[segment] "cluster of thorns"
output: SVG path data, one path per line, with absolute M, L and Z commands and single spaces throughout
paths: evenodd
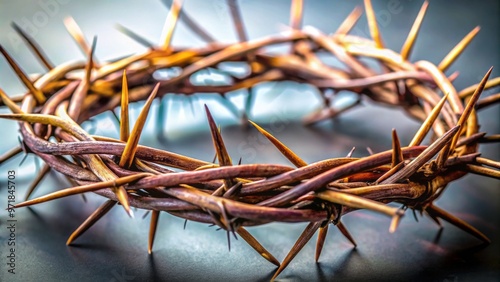
M 217 225 L 221 228 L 241 237 L 263 257 L 279 267 L 273 279 L 283 270 L 318 229 L 316 256 L 318 261 L 330 223 L 336 226 L 344 236 L 356 245 L 341 219 L 342 215 L 358 209 L 368 209 L 391 217 L 390 232 L 394 231 L 407 208 L 420 211 L 440 225 L 441 218 L 485 242 L 490 240 L 471 225 L 433 204 L 449 183 L 469 173 L 500 179 L 500 163 L 480 156 L 477 149 L 480 143 L 499 142 L 500 135 L 489 135 L 479 131 L 477 111 L 499 102 L 500 93 L 480 99 L 481 91 L 500 84 L 500 77 L 488 80 L 491 68 L 479 83 L 458 92 L 452 84 L 456 74 L 447 77 L 444 73 L 478 32 L 479 28 L 472 30 L 438 65 L 425 61 L 410 63 L 408 59 L 428 5 L 424 3 L 400 52 L 395 52 L 385 48 L 378 29 L 374 11 L 369 0 L 364 3 L 372 40 L 348 34 L 363 12 L 357 7 L 333 34 L 327 35 L 311 27 L 301 28 L 303 4 L 301 0 L 292 1 L 290 30 L 278 35 L 256 40 L 247 39 L 237 2 L 228 0 L 240 43 L 220 44 L 181 10 L 180 0 L 172 3 L 159 46 L 121 26 L 120 30 L 148 48 L 146 52 L 103 64 L 94 58 L 96 41 L 89 45 L 75 22 L 69 17 L 65 22 L 69 32 L 88 57 L 86 62 L 53 66 L 32 38 L 14 24 L 14 28 L 32 49 L 48 72 L 29 77 L 0 45 L 0 51 L 29 91 L 22 96 L 9 96 L 0 89 L 2 104 L 10 109 L 13 114 L 1 114 L 0 118 L 18 121 L 22 138 L 21 145 L 2 156 L 0 161 L 4 162 L 21 152 L 33 153 L 45 163 L 26 195 L 26 201 L 15 206 L 24 207 L 72 195 L 94 192 L 108 199 L 68 238 L 68 246 L 117 204 L 121 205 L 129 215 L 133 215 L 132 207 L 151 211 L 148 251 L 152 251 L 159 215 L 163 211 L 184 219 Z M 307 83 L 324 93 L 324 107 L 304 120 L 308 124 L 331 118 L 359 104 L 360 100 L 345 108 L 333 109 L 328 91 L 347 90 L 381 103 L 401 107 L 411 116 L 423 123 L 407 147 L 401 145 L 395 130 L 392 136 L 392 149 L 360 158 L 347 157 L 333 158 L 308 164 L 264 129 L 252 123 L 294 166 L 266 164 L 233 164 L 217 126 L 208 109 L 206 111 L 218 162 L 208 162 L 138 144 L 141 132 L 154 99 L 166 93 L 219 93 L 223 98 L 230 91 L 253 88 L 258 83 L 283 80 Z M 310 222 L 281 264 L 244 228 L 271 222 Z M 217 67 L 221 62 L 247 62 L 250 71 L 241 78 L 225 72 L 232 81 L 227 85 L 196 85 L 189 79 L 200 70 Z M 120 106 L 120 139 L 91 135 L 80 127 L 81 123 L 105 111 L 113 111 Z M 206 47 L 177 49 L 169 45 L 178 19 L 182 20 L 201 38 L 207 42 Z M 51 169 L 65 175 L 73 186 L 30 200 L 30 194 Z M 128 103 L 142 100 L 146 102 L 131 131 L 129 124 Z M 182 70 L 178 76 L 155 83 L 153 73 L 157 70 L 180 66 Z M 316 55 L 322 52 L 332 55 L 345 65 L 345 71 L 326 65 Z M 289 44 L 290 53 L 269 55 L 262 49 L 275 44 Z M 359 58 L 370 58 L 377 61 L 383 71 L 379 74 L 361 62 Z M 421 144 L 432 129 L 431 145 Z M 401 203 L 403 208 L 385 205 L 391 202 Z

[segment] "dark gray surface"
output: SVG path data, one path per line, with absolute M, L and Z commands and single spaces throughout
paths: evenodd
M 232 249 L 228 253 L 225 233 L 205 225 L 189 222 L 183 231 L 183 221 L 166 214 L 161 215 L 153 256 L 146 254 L 149 221 L 139 219 L 143 211 L 136 211 L 136 219 L 129 219 L 121 209 L 114 209 L 70 247 L 65 246 L 66 239 L 104 199 L 89 194 L 87 203 L 77 196 L 16 211 L 17 265 L 15 275 L 7 274 L 6 214 L 3 210 L 7 200 L 5 185 L 6 171 L 15 169 L 17 173 L 17 195 L 20 200 L 33 177 L 33 156 L 18 167 L 21 157 L 0 165 L 0 220 L 0 281 L 150 281 L 157 280 L 180 281 L 240 281 L 269 280 L 276 268 L 264 260 L 242 241 L 232 240 Z M 409 211 L 395 234 L 388 234 L 389 218 L 369 212 L 355 212 L 344 217 L 345 224 L 359 244 L 356 250 L 332 227 L 319 263 L 314 263 L 314 242 L 310 242 L 279 277 L 280 281 L 336 280 L 340 281 L 367 280 L 498 281 L 500 273 L 499 181 L 474 176 L 467 176 L 449 187 L 437 204 L 470 223 L 491 238 L 494 243 L 483 247 L 478 240 L 447 223 L 441 232 L 428 218 L 421 218 L 417 224 Z M 319 102 L 301 86 L 294 85 L 286 92 L 295 98 L 275 98 L 272 92 L 261 94 L 260 102 L 271 101 L 254 111 L 252 118 L 267 126 L 279 138 L 306 160 L 310 162 L 333 156 L 344 156 L 354 145 L 358 148 L 355 155 L 364 156 L 366 145 L 377 151 L 390 149 L 390 128 L 396 128 L 403 143 L 407 143 L 419 125 L 396 109 L 381 108 L 371 104 L 347 113 L 335 122 L 328 122 L 312 128 L 304 128 L 296 121 Z M 34 36 L 55 63 L 84 58 L 64 30 L 62 19 L 69 14 L 75 18 L 89 38 L 98 34 L 97 56 L 102 60 L 141 51 L 141 47 L 113 30 L 114 23 L 119 22 L 154 39 L 159 37 L 167 10 L 157 1 L 106 1 L 64 1 L 44 25 L 39 26 Z M 455 83 L 457 89 L 476 83 L 491 65 L 499 66 L 499 1 L 482 1 L 478 4 L 467 2 L 432 1 L 413 55 L 412 61 L 423 59 L 436 63 L 466 34 L 476 25 L 482 26 L 481 32 L 450 70 L 460 70 L 460 76 Z M 213 151 L 200 103 L 195 105 L 196 115 L 191 115 L 185 97 L 169 97 L 168 140 L 158 144 L 152 127 L 147 130 L 140 143 L 170 150 L 211 161 Z M 255 130 L 244 131 L 234 124 L 238 122 L 222 110 L 215 112 L 215 118 L 225 124 L 233 124 L 222 129 L 233 160 L 243 158 L 243 163 L 262 162 L 288 164 L 267 141 L 262 141 Z M 40 4 L 48 1 L 0 1 L 0 42 L 29 73 L 42 71 L 25 47 L 17 45 L 9 26 L 10 21 L 21 23 L 43 10 Z M 243 15 L 253 39 L 280 29 L 278 23 L 288 23 L 289 1 L 255 1 L 241 0 Z M 189 1 L 185 8 L 219 39 L 229 42 L 236 37 L 223 1 Z M 385 2 L 375 2 L 375 9 L 381 15 L 390 15 L 381 29 L 386 44 L 399 51 L 422 1 L 401 1 L 402 12 L 396 14 L 383 12 L 388 10 Z M 333 31 L 358 1 L 305 1 L 305 22 L 327 32 Z M 306 224 L 270 224 L 249 229 L 278 259 L 282 260 Z M 0 58 L 0 86 L 11 95 L 25 91 L 4 61 Z M 482 112 L 480 118 L 483 131 L 499 133 L 499 107 L 495 106 Z M 3 136 L 0 154 L 17 144 L 16 123 L 0 120 Z M 33 196 L 39 196 L 68 185 L 57 174 L 51 174 Z M 202 44 L 181 25 L 175 35 L 174 44 L 184 45 Z M 100 134 L 116 135 L 116 130 L 108 117 L 99 124 Z M 499 160 L 500 156 L 498 145 L 486 145 L 481 148 L 484 155 Z M 187 121 L 174 123 L 173 117 L 183 112 Z M 366 30 L 364 17 L 355 33 L 360 35 Z M 495 69 L 492 76 L 500 75 Z

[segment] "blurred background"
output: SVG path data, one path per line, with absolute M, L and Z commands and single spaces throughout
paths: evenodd
M 240 240 L 232 240 L 232 248 L 228 253 L 225 233 L 190 221 L 184 231 L 183 221 L 166 214 L 161 216 L 153 255 L 147 255 L 147 232 L 150 220 L 141 220 L 142 210 L 133 221 L 120 209 L 114 209 L 70 247 L 65 246 L 66 239 L 104 199 L 89 194 L 85 204 L 80 197 L 72 197 L 16 211 L 18 249 L 17 274 L 10 275 L 3 260 L 0 264 L 0 281 L 151 281 L 155 280 L 188 281 L 228 279 L 242 281 L 269 280 L 276 269 Z M 479 241 L 445 222 L 442 232 L 430 219 L 420 217 L 417 224 L 409 211 L 395 234 L 388 234 L 389 218 L 369 212 L 359 211 L 345 216 L 344 221 L 359 245 L 355 250 L 336 230 L 331 229 L 319 264 L 314 262 L 314 239 L 309 243 L 279 277 L 280 281 L 419 280 L 424 278 L 436 281 L 497 281 L 500 276 L 499 181 L 473 176 L 468 176 L 451 185 L 437 204 L 473 225 L 492 239 L 493 243 L 487 247 L 481 246 Z M 12 1 L 0 0 L 0 43 L 28 73 L 40 73 L 44 71 L 10 25 L 15 22 L 36 40 L 54 64 L 85 60 L 84 56 L 65 29 L 63 19 L 72 16 L 90 41 L 97 35 L 96 57 L 102 62 L 144 51 L 143 47 L 118 31 L 115 24 L 120 24 L 155 42 L 159 40 L 168 8 L 160 0 L 148 1 L 129 0 L 119 1 L 33 0 Z M 396 127 L 402 143 L 408 143 L 420 125 L 399 110 L 383 107 L 369 101 L 336 119 L 308 127 L 301 125 L 301 119 L 322 105 L 317 90 L 305 84 L 281 82 L 260 84 L 254 91 L 254 105 L 247 114 L 309 162 L 345 155 L 355 145 L 355 156 L 365 156 L 367 145 L 375 152 L 390 149 L 390 130 Z M 151 116 L 156 116 L 160 102 L 165 108 L 164 127 L 158 131 L 158 118 L 150 118 L 140 143 L 210 161 L 214 154 L 202 104 L 209 106 L 217 122 L 223 125 L 222 133 L 233 160 L 242 158 L 243 163 L 289 163 L 254 129 L 243 130 L 240 123 L 247 91 L 236 91 L 229 95 L 232 107 L 224 107 L 217 95 L 201 94 L 189 97 L 172 93 L 155 102 Z M 489 67 L 495 66 L 492 77 L 499 76 L 500 38 L 500 2 L 483 0 L 479 4 L 464 0 L 455 2 L 432 0 L 411 57 L 411 61 L 426 60 L 437 64 L 474 26 L 481 25 L 481 31 L 448 72 L 460 71 L 460 76 L 453 83 L 458 90 L 479 82 Z M 239 0 L 239 5 L 249 39 L 256 39 L 282 31 L 289 22 L 290 1 Z M 372 1 L 384 41 L 390 49 L 400 49 L 423 2 L 414 0 Z M 226 0 L 185 0 L 183 9 L 220 42 L 238 42 Z M 362 1 L 305 1 L 303 24 L 313 26 L 326 33 L 332 33 L 356 5 L 363 5 Z M 277 223 L 249 229 L 251 233 L 281 262 L 306 225 Z M 0 207 L 7 206 L 7 194 L 4 185 L 8 169 L 17 171 L 17 196 L 20 201 L 40 165 L 30 154 L 21 165 L 22 155 L 1 165 Z M 0 57 L 0 87 L 12 97 L 26 90 L 4 59 Z M 18 144 L 17 122 L 0 120 L 0 127 L 4 133 L 0 146 L 1 155 Z M 180 21 L 173 36 L 173 46 L 190 47 L 205 45 Z M 83 127 L 101 135 L 117 137 L 117 127 L 110 113 L 99 116 L 99 125 L 85 123 Z M 499 133 L 500 116 L 498 105 L 480 112 L 481 131 Z M 70 185 L 64 179 L 52 172 L 32 196 L 36 197 Z M 6 212 L 0 212 L 0 234 L 2 255 L 7 252 Z M 480 149 L 486 157 L 499 160 L 499 145 L 485 145 Z M 351 34 L 370 37 L 364 14 Z M 131 114 L 137 116 L 143 103 L 136 103 Z M 482 96 L 494 94 L 495 90 L 488 90 Z M 347 92 L 338 103 L 350 98 Z

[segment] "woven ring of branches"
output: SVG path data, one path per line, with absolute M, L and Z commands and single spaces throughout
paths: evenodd
M 13 114 L 1 114 L 1 118 L 19 121 L 22 145 L 3 156 L 2 162 L 21 152 L 32 153 L 44 161 L 45 165 L 29 190 L 25 202 L 17 204 L 16 209 L 72 195 L 93 192 L 108 198 L 67 240 L 69 245 L 118 203 L 132 216 L 132 207 L 151 211 L 148 251 L 152 251 L 156 228 L 160 212 L 166 212 L 181 218 L 217 225 L 229 233 L 237 234 L 266 259 L 279 267 L 273 279 L 285 268 L 318 229 L 317 256 L 318 260 L 330 222 L 355 245 L 354 241 L 341 221 L 342 215 L 358 209 L 368 209 L 391 217 L 390 232 L 394 231 L 407 208 L 420 211 L 436 221 L 445 220 L 485 242 L 490 240 L 471 225 L 432 204 L 449 183 L 471 173 L 500 179 L 500 163 L 480 156 L 477 149 L 480 143 L 500 141 L 499 135 L 489 135 L 479 131 L 477 111 L 500 101 L 499 93 L 480 100 L 481 91 L 500 84 L 500 78 L 488 80 L 491 68 L 479 83 L 457 92 L 452 83 L 456 75 L 448 77 L 443 74 L 480 29 L 474 29 L 437 65 L 427 61 L 410 62 L 408 58 L 426 11 L 427 1 L 422 7 L 404 45 L 399 53 L 385 48 L 377 27 L 374 11 L 369 0 L 364 3 L 372 39 L 348 35 L 363 11 L 356 7 L 334 34 L 326 35 L 311 27 L 301 28 L 302 4 L 301 0 L 292 2 L 290 30 L 278 35 L 256 40 L 247 39 L 236 1 L 231 1 L 229 6 L 240 42 L 227 45 L 218 43 L 183 11 L 179 1 L 174 1 L 166 21 L 160 46 L 155 45 L 128 29 L 121 27 L 121 31 L 148 47 L 146 52 L 110 62 L 97 62 L 93 55 L 96 44 L 88 44 L 75 22 L 69 17 L 65 22 L 69 32 L 88 57 L 87 62 L 53 66 L 32 38 L 14 24 L 15 28 L 48 70 L 44 75 L 28 77 L 2 47 L 1 52 L 29 91 L 24 95 L 11 97 L 1 91 L 2 104 L 11 110 Z M 207 115 L 217 159 L 217 164 L 137 144 L 153 100 L 167 93 L 219 93 L 224 97 L 227 92 L 239 89 L 248 89 L 261 82 L 284 80 L 307 83 L 318 88 L 320 92 L 347 90 L 381 103 L 400 107 L 422 124 L 409 145 L 403 146 L 393 130 L 393 149 L 359 158 L 347 157 L 334 158 L 308 164 L 273 136 L 257 125 L 252 124 L 272 142 L 294 166 L 263 164 L 233 164 L 216 124 L 207 108 Z M 309 222 L 299 239 L 281 264 L 244 228 L 271 222 Z M 195 85 L 189 80 L 195 73 L 228 61 L 245 62 L 250 68 L 242 78 L 225 72 L 231 79 L 229 86 Z M 111 111 L 120 106 L 120 140 L 91 135 L 80 127 L 81 123 L 105 111 Z M 204 48 L 178 49 L 169 46 L 177 19 L 183 20 L 193 31 L 208 43 Z M 41 179 L 51 169 L 66 176 L 74 186 L 34 199 L 27 199 Z M 325 94 L 325 108 L 307 117 L 306 124 L 333 117 L 357 104 L 339 110 L 330 107 L 330 97 Z M 146 102 L 132 130 L 129 129 L 128 103 L 142 100 Z M 328 66 L 316 57 L 317 52 L 327 52 L 345 65 L 345 71 Z M 154 71 L 173 67 L 181 68 L 180 74 L 169 79 L 157 81 L 153 76 Z M 262 50 L 270 45 L 290 44 L 289 54 L 269 55 Z M 381 66 L 382 72 L 378 73 L 361 62 L 361 58 L 372 58 Z M 430 131 L 433 135 L 429 146 L 421 144 Z M 388 207 L 389 202 L 401 203 L 403 208 Z

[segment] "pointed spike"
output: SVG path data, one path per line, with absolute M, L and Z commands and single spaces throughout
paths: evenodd
M 21 146 L 18 146 L 10 150 L 4 154 L 0 156 L 0 165 L 4 162 L 9 160 L 10 159 L 14 157 L 20 153 L 24 151 L 23 150 Z
M 115 194 L 116 194 L 118 200 L 123 207 L 127 213 L 131 218 L 134 218 L 134 216 L 133 212 L 130 207 L 128 197 L 128 195 L 124 187 L 123 186 L 119 186 L 119 187 L 113 189 Z
M 141 134 L 149 113 L 150 108 L 159 88 L 160 84 L 161 83 L 157 83 L 146 102 L 137 119 L 133 128 L 132 132 L 131 132 L 126 145 L 122 154 L 119 165 L 122 167 L 128 168 L 132 165 L 135 155 Z
M 243 23 L 241 13 L 239 9 L 237 0 L 227 0 L 227 4 L 228 4 L 233 21 L 235 27 L 238 35 L 239 42 L 244 42 L 248 41 L 248 40 Z
M 3 47 L 4 46 L 0 45 L 0 54 L 1 52 L 11 67 L 15 72 L 19 78 L 28 89 L 34 97 L 38 103 L 42 104 L 46 101 L 46 97 L 40 89 L 36 88 L 32 82 L 22 69 L 20 67 L 17 63 L 7 52 Z
M 442 72 L 446 71 L 448 68 L 458 57 L 464 50 L 480 30 L 480 26 L 477 26 L 463 38 L 445 57 L 439 64 L 438 67 Z
M 384 214 L 392 217 L 397 215 L 402 216 L 401 212 L 398 208 L 391 207 L 376 201 L 358 196 L 341 192 L 330 190 L 325 190 L 320 192 L 316 192 L 316 197 L 323 200 L 333 203 L 347 206 L 352 208 L 361 209 L 365 209 L 370 210 Z
M 457 125 L 461 128 L 463 127 L 469 118 L 470 115 L 473 111 L 476 104 L 479 99 L 480 95 L 481 95 L 486 84 L 493 69 L 493 67 L 491 67 L 482 79 L 479 85 L 472 96 L 471 97 L 466 106 L 458 121 Z M 450 144 L 450 153 L 453 152 L 460 136 L 457 133 Z
M 211 114 L 209 109 L 207 105 L 204 105 L 207 117 L 208 122 L 211 130 L 212 138 L 219 162 L 220 167 L 221 166 L 228 166 L 232 165 L 232 162 L 230 157 L 226 149 L 223 139 L 212 115 Z
M 404 44 L 403 45 L 400 53 L 403 60 L 407 60 L 408 59 L 414 45 L 415 41 L 417 37 L 422 23 L 428 6 L 428 1 L 426 0 L 423 4 L 416 18 L 412 27 Z
M 241 182 L 237 182 L 237 183 L 227 190 L 223 195 L 224 198 L 228 198 L 231 197 L 236 194 L 241 190 L 243 183 Z
M 125 176 L 117 179 L 108 181 L 98 182 L 91 184 L 68 188 L 56 191 L 46 195 L 30 200 L 16 204 L 14 207 L 17 208 L 34 205 L 53 200 L 60 198 L 83 193 L 87 192 L 91 192 L 103 189 L 108 188 L 124 185 L 131 182 L 136 181 L 152 174 L 146 173 L 140 173 L 127 176 Z
M 400 222 L 401 218 L 402 217 L 397 215 L 392 218 L 389 230 L 390 233 L 394 233 L 396 230 Z
M 500 169 L 500 163 L 499 161 L 495 161 L 490 159 L 481 157 L 476 157 L 479 155 L 477 154 L 476 153 L 475 161 L 479 164 L 486 165 L 495 168 Z
M 429 131 L 432 127 L 432 126 L 439 115 L 444 105 L 448 98 L 448 92 L 438 103 L 432 110 L 415 135 L 409 145 L 409 147 L 416 146 L 420 145 Z
M 22 114 L 24 113 L 21 109 L 3 90 L 3 89 L 0 88 L 0 101 L 4 101 L 2 102 L 10 109 L 12 113 L 17 114 Z
M 328 231 L 329 226 L 327 223 L 324 227 L 320 227 L 317 239 L 315 257 L 315 261 L 318 262 L 321 254 Z
M 67 30 L 72 37 L 78 45 L 84 54 L 87 55 L 91 53 L 91 48 L 87 41 L 86 40 L 84 35 L 82 31 L 76 22 L 72 17 L 66 17 L 64 20 L 64 24 Z M 93 60 L 96 65 L 98 65 L 97 60 L 94 58 Z
M 395 167 L 400 163 L 404 161 L 403 154 L 401 149 L 401 145 L 399 139 L 399 138 L 395 129 L 393 129 L 392 132 L 392 152 L 393 150 L 392 159 L 392 167 Z
M 479 110 L 489 106 L 494 105 L 500 103 L 500 93 L 496 93 L 498 94 L 491 95 L 482 99 L 477 102 L 476 109 Z
M 375 185 L 377 185 L 385 180 L 399 171 L 405 166 L 405 162 L 401 162 L 399 163 L 386 172 L 375 181 Z
M 123 72 L 122 85 L 121 107 L 120 120 L 120 140 L 123 141 L 127 142 L 129 138 L 130 129 L 129 122 L 129 100 L 128 85 L 126 73 L 126 72 L 125 68 Z
M 310 222 L 298 239 L 277 270 L 271 279 L 271 281 L 274 281 L 277 276 L 282 272 L 306 244 L 311 238 L 319 227 L 321 226 L 321 222 Z
M 51 167 L 47 164 L 44 164 L 44 165 L 41 170 L 37 175 L 32 183 L 28 189 L 26 193 L 24 201 L 27 201 L 38 185 L 43 179 L 50 171 Z
M 153 49 L 154 49 L 155 44 L 154 44 L 150 41 L 142 36 L 124 26 L 120 24 L 116 24 L 115 27 L 116 29 L 135 41 L 140 44 L 148 48 Z
M 455 126 L 448 131 L 444 134 L 438 139 L 424 150 L 418 157 L 413 160 L 405 167 L 398 172 L 393 175 L 380 183 L 381 184 L 391 184 L 407 178 L 420 168 L 424 164 L 428 161 L 444 147 L 451 142 L 452 138 L 456 135 L 459 130 L 459 126 Z
M 474 84 L 460 91 L 458 94 L 461 99 L 464 99 L 473 94 L 479 85 L 480 84 Z M 486 84 L 484 88 L 485 89 L 489 89 L 500 85 L 500 77 L 497 77 L 490 79 Z
M 354 9 L 342 23 L 336 31 L 335 34 L 341 35 L 345 35 L 349 33 L 357 22 L 363 12 L 362 8 L 360 6 L 356 6 Z
M 442 209 L 438 207 L 433 205 L 429 205 L 426 209 L 427 212 L 448 222 L 468 233 L 481 240 L 486 243 L 491 243 L 490 239 L 483 234 L 478 230 L 470 225 L 466 222 L 458 218 Z
M 357 147 L 353 147 L 346 156 L 346 158 L 351 158 L 356 148 Z
M 114 206 L 117 202 L 112 200 L 108 200 L 103 204 L 90 215 L 75 231 L 71 234 L 66 243 L 66 245 L 70 245 L 70 244 L 84 233 L 91 227 Z
M 292 2 L 290 14 L 290 26 L 292 29 L 299 30 L 301 29 L 303 18 L 303 0 L 292 0 Z
M 153 210 L 151 214 L 151 218 L 150 225 L 148 240 L 148 254 L 150 254 L 152 253 L 153 245 L 156 233 L 160 211 L 154 210 Z
M 370 29 L 370 33 L 374 41 L 377 48 L 384 48 L 384 44 L 381 37 L 378 26 L 376 17 L 375 12 L 372 5 L 371 0 L 364 0 L 365 9 L 369 28 Z
M 40 47 L 34 40 L 31 36 L 30 36 L 14 22 L 12 22 L 11 25 L 14 29 L 23 39 L 30 47 L 40 61 L 48 70 L 52 70 L 53 66 L 50 62 L 46 57 L 46 56 Z
M 300 167 L 307 166 L 307 163 L 304 161 L 284 144 L 268 132 L 259 126 L 255 123 L 253 121 L 249 120 L 250 123 L 262 134 L 282 153 L 285 157 L 297 167 Z
M 145 219 L 149 214 L 151 211 L 152 210 L 146 210 L 144 214 L 142 215 L 141 219 Z
M 419 222 L 416 211 L 414 210 L 416 209 L 411 209 L 412 211 L 412 213 L 416 222 Z
M 77 95 L 73 95 L 71 99 L 70 103 L 68 107 L 68 113 L 75 121 L 79 117 L 81 110 L 83 102 L 88 91 L 90 86 L 91 80 L 92 71 L 94 67 L 94 55 L 96 47 L 97 40 L 97 36 L 94 36 L 91 47 L 87 56 L 88 56 L 87 63 L 85 67 L 85 73 L 84 82 L 80 84 L 76 91 Z
M 471 173 L 472 173 L 493 178 L 496 179 L 500 179 L 500 171 L 495 169 L 474 165 L 468 164 L 466 165 L 465 166 L 465 170 Z
M 345 237 L 349 240 L 354 247 L 357 247 L 357 244 L 348 230 L 345 226 L 340 220 L 336 225 L 339 230 L 344 236 Z
M 173 0 L 173 2 L 171 6 L 167 17 L 163 28 L 161 39 L 161 48 L 164 50 L 169 50 L 176 25 L 178 21 L 179 14 L 182 8 L 183 0 Z
M 279 261 L 252 236 L 245 228 L 241 227 L 240 226 L 237 230 L 238 235 L 242 238 L 256 251 L 265 259 L 272 263 L 273 264 L 279 267 L 280 265 Z
M 444 228 L 443 227 L 442 223 L 441 222 L 437 216 L 431 212 L 432 213 L 427 212 L 424 214 L 428 215 L 431 220 L 433 220 L 433 222 L 437 224 L 440 229 Z
M 217 41 L 205 30 L 198 24 L 194 21 L 192 19 L 184 10 L 180 10 L 180 19 L 197 35 L 206 42 L 209 43 L 213 43 Z M 165 0 L 161 2 L 165 3 L 169 8 L 172 4 L 172 0 Z
M 217 126 L 213 118 L 207 105 L 204 105 L 212 137 L 212 140 L 216 151 L 216 155 L 220 166 L 232 166 L 232 161 L 226 149 L 223 139 Z M 230 179 L 224 179 L 224 190 L 228 189 L 234 185 L 233 181 Z

